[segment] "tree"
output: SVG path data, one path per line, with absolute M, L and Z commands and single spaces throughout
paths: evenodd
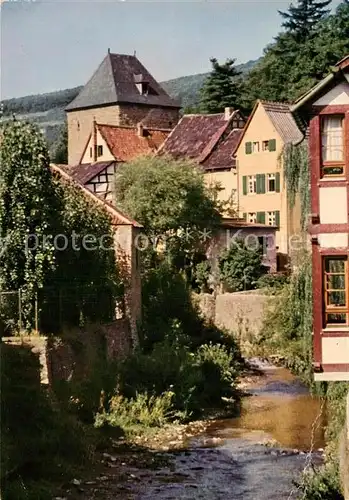
M 3 126 L 0 148 L 1 157 L 0 180 L 0 291 L 21 291 L 23 320 L 27 329 L 34 327 L 34 300 L 38 295 L 40 299 L 42 326 L 46 320 L 52 327 L 49 333 L 62 326 L 57 319 L 61 313 L 66 324 L 77 326 L 81 318 L 99 320 L 110 312 L 114 297 L 120 294 L 121 289 L 113 252 L 98 243 L 104 236 L 104 245 L 113 241 L 111 223 L 108 214 L 86 197 L 78 187 L 54 178 L 49 165 L 49 159 L 44 139 L 34 124 L 14 121 Z M 87 236 L 95 238 L 95 245 L 82 245 L 82 239 Z M 65 303 L 59 304 L 63 295 Z
M 263 57 L 257 65 L 252 69 L 244 83 L 242 94 L 242 102 L 244 107 L 251 110 L 256 99 L 280 101 L 293 101 L 312 87 L 330 71 L 330 67 L 349 53 L 349 0 L 344 0 L 338 6 L 335 13 L 326 17 L 317 23 L 309 37 L 301 43 L 297 42 L 293 34 L 289 32 L 279 34 L 273 43 L 266 47 Z
M 234 67 L 235 59 L 229 59 L 223 64 L 219 64 L 216 58 L 211 58 L 212 69 L 211 73 L 207 78 L 201 90 L 200 101 L 200 107 L 202 112 L 207 113 L 219 113 L 223 112 L 225 107 L 239 108 L 241 83 L 240 77 L 241 73 Z
M 44 285 L 46 274 L 54 269 L 55 263 L 55 254 L 52 237 L 47 239 L 45 245 L 39 245 L 37 249 L 32 243 L 36 237 L 42 238 L 46 233 L 55 234 L 51 229 L 55 226 L 55 218 L 61 207 L 56 195 L 54 184 L 49 168 L 49 158 L 44 139 L 37 129 L 33 124 L 14 121 L 5 125 L 2 131 L 1 150 L 0 185 L 0 238 L 3 246 L 0 258 L 0 289 L 11 290 L 17 290 L 22 287 L 24 295 L 23 300 L 26 316 L 30 313 L 34 296 L 38 289 Z
M 191 259 L 208 238 L 210 233 L 217 227 L 221 219 L 212 191 L 205 186 L 202 172 L 191 163 L 184 160 L 176 161 L 166 156 L 139 158 L 129 163 L 120 166 L 116 176 L 116 200 L 117 204 L 144 226 L 145 233 L 149 236 L 152 243 L 161 242 L 166 243 L 166 250 L 171 259 L 177 258 L 182 262 L 186 259 Z
M 297 5 L 291 4 L 288 12 L 277 11 L 283 17 L 284 21 L 282 25 L 287 31 L 294 35 L 298 42 L 303 42 L 308 38 L 318 23 L 329 13 L 329 9 L 325 9 L 331 2 L 331 0 L 315 1 L 317 0 L 297 0 Z
M 266 269 L 262 264 L 262 249 L 258 243 L 249 245 L 243 240 L 239 239 L 234 242 L 231 247 L 223 252 L 219 259 L 220 279 L 233 292 L 237 291 L 248 290 L 255 288 L 258 280 L 262 275 L 266 273 Z
M 62 127 L 61 129 L 60 136 L 54 149 L 53 158 L 53 162 L 57 164 L 67 164 L 68 162 L 68 133 L 67 124 L 65 123 Z

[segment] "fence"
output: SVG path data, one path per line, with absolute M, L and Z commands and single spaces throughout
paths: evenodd
M 123 299 L 117 300 L 115 292 L 112 288 L 106 285 L 94 286 L 75 285 L 62 287 L 47 287 L 39 290 L 32 301 L 27 300 L 25 291 L 21 290 L 0 292 L 0 336 L 8 336 L 15 335 L 26 329 L 33 329 L 44 334 L 56 334 L 66 327 L 84 326 L 86 323 L 97 322 L 105 323 L 124 316 L 124 306 Z

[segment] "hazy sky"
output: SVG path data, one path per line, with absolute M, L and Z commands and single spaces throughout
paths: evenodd
M 71 1 L 49 0 L 43 1 L 8 0 L 1 5 L 1 99 L 57 90 L 84 84 L 105 56 L 109 46 L 112 52 L 133 54 L 135 49 L 141 61 L 159 81 L 210 70 L 209 57 L 215 57 L 222 61 L 229 57 L 235 57 L 239 63 L 258 58 L 266 44 L 270 42 L 280 29 L 281 19 L 277 11 L 287 9 L 289 0 L 260 1 L 206 1 L 173 1 L 164 0 L 157 2 L 149 0 Z M 334 7 L 340 0 L 333 0 Z

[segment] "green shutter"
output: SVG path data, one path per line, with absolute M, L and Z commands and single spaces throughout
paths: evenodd
M 243 218 L 246 222 L 247 218 L 247 213 L 243 213 Z
M 276 211 L 275 214 L 275 222 L 276 220 L 275 225 L 278 227 L 280 227 L 280 211 Z
M 245 145 L 245 153 L 247 154 L 251 154 L 252 152 L 252 142 L 246 142 Z
M 243 176 L 243 194 L 246 195 L 247 195 L 247 176 Z
M 256 193 L 259 194 L 260 192 L 260 174 L 257 174 L 256 177 Z
M 269 139 L 269 151 L 276 151 L 276 141 L 275 139 L 271 139 L 270 141 Z
M 258 223 L 265 224 L 265 212 L 257 212 L 257 214 L 256 219 Z
M 275 176 L 275 188 L 276 192 L 280 192 L 280 174 L 278 171 Z
M 266 192 L 265 185 L 265 174 L 261 174 L 260 177 L 260 193 L 263 194 Z

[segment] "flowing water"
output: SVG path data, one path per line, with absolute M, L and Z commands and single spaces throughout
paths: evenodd
M 310 458 L 315 463 L 321 462 L 324 439 L 325 413 L 322 403 L 318 398 L 312 397 L 299 380 L 284 369 L 262 364 L 256 361 L 263 370 L 263 376 L 253 378 L 248 385 L 249 396 L 243 399 L 241 413 L 238 418 L 213 421 L 203 434 L 190 439 L 186 444 L 186 449 L 169 451 L 164 454 L 171 458 L 170 465 L 159 470 L 143 469 L 138 467 L 128 468 L 128 481 L 121 486 L 110 477 L 110 483 L 88 498 L 98 499 L 121 498 L 143 500 L 175 499 L 232 500 L 280 500 L 295 499 L 300 496 L 294 483 Z
M 237 418 L 213 422 L 203 435 L 192 438 L 188 451 L 174 454 L 174 470 L 157 472 L 143 484 L 135 498 L 140 500 L 157 499 L 176 499 L 273 500 L 294 499 L 299 496 L 294 484 L 309 457 L 308 452 L 313 449 L 312 460 L 318 464 L 321 460 L 321 450 L 324 445 L 325 412 L 319 399 L 310 395 L 307 389 L 288 370 L 268 366 L 264 367 L 264 374 L 249 390 L 251 395 L 243 400 L 241 415 Z

